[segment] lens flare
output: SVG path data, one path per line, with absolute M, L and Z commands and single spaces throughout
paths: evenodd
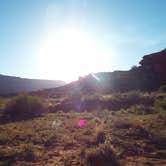
M 85 120 L 82 120 L 82 119 L 78 121 L 78 126 L 81 127 L 85 126 Z

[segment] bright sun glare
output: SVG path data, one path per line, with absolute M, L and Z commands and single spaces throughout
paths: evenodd
M 65 81 L 68 82 L 75 80 L 80 76 L 86 75 L 87 74 L 91 72 L 95 72 L 99 71 L 102 64 L 101 63 L 101 57 L 102 59 L 101 51 L 98 49 L 97 44 L 93 39 L 84 32 L 72 29 L 68 29 L 66 30 L 62 30 L 55 33 L 50 33 L 44 41 L 44 42 L 40 48 L 39 52 L 40 68 L 41 71 L 43 76 L 48 79 L 60 79 Z

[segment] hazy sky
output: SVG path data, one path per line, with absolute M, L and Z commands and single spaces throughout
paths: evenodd
M 166 47 L 166 0 L 0 0 L 0 73 L 4 74 L 30 78 L 64 79 L 68 81 L 74 79 L 78 73 L 78 75 L 84 74 L 90 72 L 121 70 L 126 70 L 135 64 L 137 66 L 143 55 L 162 50 Z M 78 40 L 86 42 L 93 41 L 91 53 L 93 54 L 98 53 L 92 57 L 90 55 L 85 55 L 82 65 L 82 69 L 78 70 L 78 69 L 81 64 L 81 60 L 77 63 L 76 55 L 73 56 L 69 54 L 77 54 L 79 59 L 83 58 L 83 53 L 88 54 L 86 50 L 81 50 L 80 45 L 77 45 L 79 49 L 73 53 L 67 46 L 73 39 L 76 45 Z M 64 47 L 62 50 L 63 54 L 56 51 L 57 47 L 62 47 L 65 39 Z M 91 58 L 89 68 L 86 68 L 86 63 L 90 57 Z M 61 43 L 59 45 L 54 47 L 54 43 Z M 90 49 L 88 44 L 85 49 Z M 79 72 L 71 74 L 75 70 Z M 70 34 L 72 29 L 73 38 Z M 47 62 L 47 56 L 50 60 Z M 91 69 L 90 65 L 95 67 Z M 56 40 L 51 37 L 55 36 Z M 59 37 L 57 35 L 53 35 L 57 33 Z M 68 51 L 70 53 L 66 55 Z M 72 69 L 70 71 L 70 65 Z

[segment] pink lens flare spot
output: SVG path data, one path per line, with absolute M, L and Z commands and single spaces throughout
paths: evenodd
M 85 120 L 82 120 L 82 119 L 78 121 L 78 126 L 81 127 L 85 126 Z

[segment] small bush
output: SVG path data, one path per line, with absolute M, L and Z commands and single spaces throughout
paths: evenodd
M 8 133 L 3 132 L 1 133 L 0 134 L 0 145 L 6 144 L 11 141 L 8 135 L 6 134 Z
M 37 154 L 36 154 L 34 145 L 29 143 L 30 144 L 23 144 L 20 148 L 17 153 L 19 154 L 16 154 L 20 157 L 18 158 L 23 158 L 24 160 L 29 162 L 30 161 L 35 161 L 37 158 Z
M 151 134 L 147 129 L 143 127 L 138 125 L 134 125 L 131 129 L 126 132 L 126 136 L 127 135 L 131 138 L 139 140 L 138 139 L 142 140 L 140 139 L 150 139 L 151 138 Z
M 165 142 L 166 138 L 166 133 L 161 130 L 162 131 L 153 131 L 152 134 L 152 138 L 150 142 L 152 144 L 158 149 L 162 149 L 161 150 L 163 149 L 164 151 L 166 148 L 166 140 Z M 166 154 L 165 155 L 166 157 Z
M 161 92 L 166 92 L 166 84 L 162 86 L 159 88 L 160 93 Z
M 86 152 L 86 154 L 85 161 L 87 166 L 118 166 L 118 163 L 115 155 L 113 151 L 109 145 L 104 144 L 100 144 L 99 147 L 95 148 L 88 149 Z
M 101 105 L 101 103 L 100 105 L 102 97 L 100 95 L 97 94 L 91 95 L 86 96 L 88 95 L 82 96 L 81 101 L 83 109 L 84 110 L 89 110 L 100 109 Z
M 4 103 L 4 99 L 0 97 L 0 111 L 3 107 Z
M 4 119 L 12 121 L 23 120 L 28 119 L 39 116 L 44 112 L 44 108 L 43 101 L 39 98 L 40 97 L 30 96 L 26 94 L 22 94 L 20 95 L 15 97 L 9 101 L 6 105 L 4 109 L 3 114 Z
M 157 100 L 156 99 L 154 106 L 156 110 L 157 111 L 163 114 L 163 113 L 166 114 L 166 98 L 163 99 Z

